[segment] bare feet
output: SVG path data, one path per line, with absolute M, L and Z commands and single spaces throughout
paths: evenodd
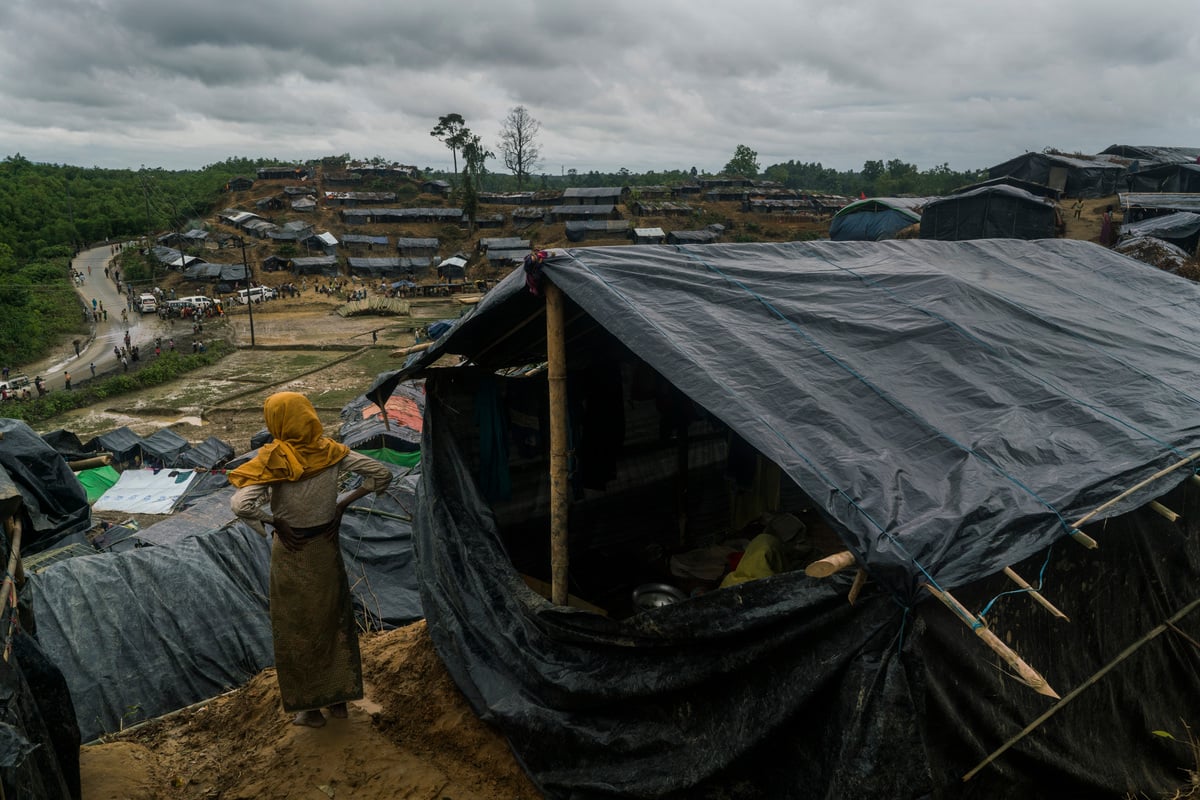
M 293 720 L 294 725 L 318 728 L 322 727 L 327 723 L 320 710 L 315 709 L 297 713 Z
M 338 703 L 328 707 L 329 712 L 331 717 L 337 719 L 346 719 L 348 716 L 348 709 L 346 703 Z

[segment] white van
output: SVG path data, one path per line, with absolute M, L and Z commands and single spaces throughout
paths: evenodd
M 278 295 L 274 288 L 262 286 L 238 290 L 237 295 L 238 302 L 246 306 L 251 300 L 255 302 L 260 302 L 271 299 L 275 299 Z
M 139 295 L 137 309 L 142 313 L 156 313 L 158 308 L 157 302 L 155 296 L 149 293 Z
M 214 306 L 214 300 L 205 296 L 190 296 L 180 298 L 182 304 L 201 310 L 207 310 Z

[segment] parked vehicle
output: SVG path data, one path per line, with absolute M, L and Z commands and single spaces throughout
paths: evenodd
M 261 286 L 248 289 L 242 289 L 237 292 L 237 298 L 239 303 L 246 305 L 250 302 L 260 302 L 279 297 L 277 292 L 274 288 Z
M 27 376 L 23 374 L 12 374 L 7 381 L 0 382 L 0 389 L 5 389 L 12 392 L 31 385 L 31 379 Z
M 158 309 L 158 304 L 154 294 L 144 293 L 139 296 L 138 303 L 138 309 L 142 314 L 151 313 L 156 313 Z

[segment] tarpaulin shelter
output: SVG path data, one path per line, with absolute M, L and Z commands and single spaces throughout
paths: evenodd
M 0 591 L 7 624 L 0 628 L 0 694 L 0 790 L 4 796 L 48 800 L 80 796 L 79 735 L 74 708 L 63 674 L 45 654 L 33 636 L 37 623 L 29 610 L 27 577 L 18 579 L 22 556 L 75 536 L 80 538 L 80 510 L 84 529 L 89 520 L 82 488 L 74 481 L 63 459 L 22 421 L 4 419 L 0 423 L 0 555 L 4 578 Z
M 837 212 L 831 221 L 829 235 L 833 241 L 878 241 L 893 238 L 902 230 L 920 222 L 920 209 L 933 198 L 888 198 L 880 197 L 860 200 L 850 203 Z
M 1121 238 L 1149 236 L 1162 240 L 1181 248 L 1188 253 L 1196 253 L 1197 245 L 1200 241 L 1200 214 L 1188 212 L 1176 212 L 1167 215 L 1151 217 L 1136 222 L 1124 223 L 1121 228 Z
M 216 436 L 210 436 L 201 442 L 194 445 L 179 455 L 176 461 L 176 465 L 183 468 L 201 468 L 210 470 L 220 466 L 232 458 L 235 454 L 233 447 Z
M 80 484 L 84 487 L 89 503 L 93 503 L 98 499 L 119 480 L 120 474 L 110 466 L 102 466 L 96 468 L 85 470 L 75 473 Z
M 41 438 L 68 461 L 78 460 L 89 457 L 90 455 L 76 433 L 63 429 L 58 429 L 47 433 L 41 434 Z
M 1131 173 L 1126 178 L 1126 187 L 1130 192 L 1147 193 L 1200 193 L 1200 164 L 1192 163 L 1158 165 Z
M 1126 166 L 1103 159 L 1043 153 L 1026 153 L 988 169 L 988 178 L 996 178 L 1009 176 L 1061 190 L 1064 195 L 1070 197 L 1096 198 L 1114 194 L 1123 186 L 1122 180 L 1126 171 Z
M 112 465 L 119 469 L 123 469 L 140 466 L 142 438 L 125 425 L 116 429 L 97 436 L 88 441 L 84 446 L 89 453 L 107 452 L 113 456 Z
M 1153 795 L 1180 783 L 1187 756 L 1168 752 L 1147 729 L 1192 707 L 1200 688 L 1200 653 L 1163 623 L 1197 638 L 1200 492 L 1188 481 L 1199 445 L 1200 287 L 1085 241 L 916 241 L 574 249 L 550 253 L 533 295 L 522 272 L 507 277 L 434 344 L 366 393 L 384 400 L 400 380 L 424 374 L 427 392 L 421 490 L 415 528 L 423 606 L 437 651 L 476 712 L 500 728 L 536 784 L 551 798 L 970 797 L 1124 797 L 1132 788 Z M 796 569 L 643 611 L 617 605 L 669 552 L 711 541 L 748 466 L 751 485 L 778 469 L 780 506 L 797 509 L 814 531 L 825 525 L 869 583 L 854 605 L 845 602 L 851 575 L 820 579 Z M 1066 695 L 1063 706 L 1019 683 L 980 637 L 1005 641 Z M 587 602 L 605 594 L 609 616 L 544 602 L 521 574 L 558 581 Z M 547 389 L 566 389 L 565 446 L 547 455 Z M 1030 577 L 1070 616 L 1069 624 L 1041 608 L 1003 575 L 1005 567 Z M 1057 712 L 980 772 L 975 766 L 1044 712 Z M 1185 516 L 1172 523 L 1144 506 L 1155 499 Z M 505 369 L 551 360 L 549 369 L 505 378 Z M 459 367 L 433 368 L 451 353 L 464 359 Z M 960 601 L 961 612 L 928 600 Z M 564 344 L 558 362 L 547 342 Z
M 1024 180 L 1011 176 L 1002 176 L 966 185 L 951 191 L 947 194 L 960 194 L 988 186 L 1005 185 L 1023 190 L 1040 197 L 1057 200 L 1061 198 L 1061 191 L 1039 183 Z
M 334 277 L 341 273 L 336 256 L 314 256 L 312 257 L 300 257 L 291 259 L 291 270 L 298 275 L 321 275 L 327 277 Z
M 175 466 L 177 458 L 190 447 L 189 441 L 168 428 L 162 428 L 143 438 L 141 444 L 143 466 L 170 467 Z
M 31 553 L 49 549 L 72 540 L 82 541 L 82 535 L 91 526 L 91 514 L 86 493 L 61 455 L 48 444 L 23 421 L 0 418 L 0 467 L 22 500 L 24 519 L 24 529 L 21 551 Z
M 932 200 L 923 207 L 920 224 L 920 238 L 948 241 L 996 238 L 1025 239 L 1053 238 L 1056 234 L 1057 212 L 1054 202 L 1010 186 L 994 185 Z
M 1173 163 L 1195 163 L 1200 157 L 1200 148 L 1165 146 L 1143 146 L 1121 145 L 1114 144 L 1103 150 L 1100 154 L 1117 156 L 1127 159 L 1160 164 Z
M 410 452 L 419 450 L 423 425 L 424 392 L 421 384 L 398 384 L 382 407 L 364 396 L 347 405 L 342 411 L 341 416 L 343 421 L 339 431 L 339 441 L 356 450 L 375 450 L 386 448 L 398 452 Z

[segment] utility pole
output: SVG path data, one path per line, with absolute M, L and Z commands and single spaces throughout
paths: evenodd
M 248 263 L 246 253 L 246 245 L 243 237 L 239 236 L 238 240 L 241 246 L 243 261 L 243 265 L 247 281 L 247 293 L 246 297 L 249 315 L 250 345 L 253 350 L 255 344 L 255 336 L 253 316 L 254 296 L 250 290 L 253 286 L 251 269 Z

